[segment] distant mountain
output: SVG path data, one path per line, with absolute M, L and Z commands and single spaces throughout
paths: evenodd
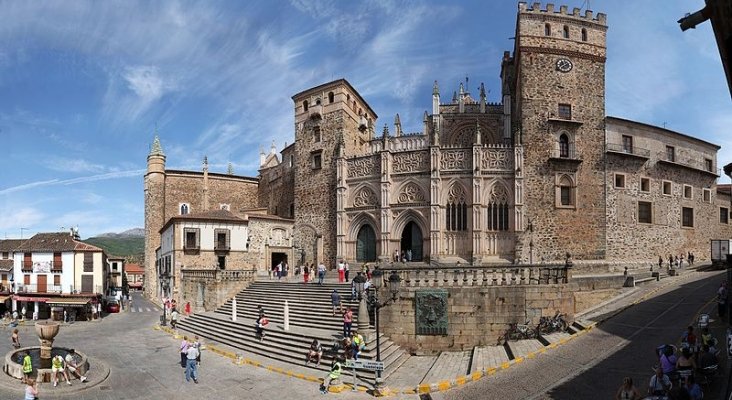
M 140 263 L 144 263 L 144 230 L 140 228 L 134 228 L 121 233 L 108 233 L 82 240 L 85 242 L 101 248 L 110 256 L 123 257 L 129 261 Z
M 120 233 L 112 233 L 114 232 L 100 234 L 95 238 L 118 238 L 137 237 L 144 238 L 145 232 L 143 228 L 133 228 Z

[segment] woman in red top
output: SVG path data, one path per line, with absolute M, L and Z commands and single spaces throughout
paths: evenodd
M 310 269 L 308 265 L 305 265 L 303 271 L 303 275 L 304 283 L 308 283 L 309 279 L 309 273 Z
M 190 302 L 187 302 L 184 308 L 184 309 L 186 316 L 189 316 L 191 312 L 191 307 Z

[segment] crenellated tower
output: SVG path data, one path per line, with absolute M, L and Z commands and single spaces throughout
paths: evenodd
M 160 246 L 160 237 L 159 230 L 166 221 L 165 208 L 165 163 L 166 159 L 156 132 L 150 151 L 147 157 L 147 170 L 144 177 L 145 239 L 145 293 L 148 298 L 158 298 L 158 284 L 156 264 L 156 251 Z
M 336 211 L 338 203 L 343 204 L 347 195 L 343 182 L 339 183 L 339 174 L 345 169 L 342 159 L 370 152 L 377 115 L 355 89 L 343 78 L 301 92 L 293 96 L 295 116 L 295 149 L 294 153 L 295 185 L 294 206 L 295 228 L 294 245 L 303 249 L 305 262 L 323 261 L 327 266 L 343 255 L 343 249 L 338 249 L 336 237 L 344 235 L 345 221 L 338 221 Z
M 524 231 L 517 239 L 517 260 L 538 262 L 563 260 L 567 251 L 577 259 L 599 259 L 605 256 L 604 134 L 605 102 L 606 18 L 602 13 L 593 18 L 593 11 L 575 8 L 570 14 L 565 5 L 556 10 L 550 3 L 543 10 L 538 2 L 530 6 L 521 2 L 518 9 L 514 56 L 504 55 L 502 72 L 504 102 L 511 105 L 505 112 L 511 121 L 506 123 L 515 144 L 523 147 L 525 188 Z

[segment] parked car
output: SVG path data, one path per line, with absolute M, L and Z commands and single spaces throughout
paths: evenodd
M 111 301 L 107 303 L 106 311 L 109 313 L 119 313 L 120 311 L 120 306 L 119 302 L 115 301 Z

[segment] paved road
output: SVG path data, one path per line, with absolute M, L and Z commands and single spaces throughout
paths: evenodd
M 643 394 L 652 374 L 651 368 L 656 362 L 653 352 L 657 345 L 665 343 L 677 343 L 682 333 L 700 310 L 712 309 L 715 304 L 709 303 L 724 276 L 719 272 L 694 272 L 685 276 L 655 283 L 660 289 L 654 297 L 629 308 L 564 346 L 535 359 L 526 361 L 494 376 L 450 391 L 433 395 L 434 399 L 612 399 L 625 376 L 631 376 Z M 724 343 L 721 334 L 722 321 L 714 321 L 713 325 L 717 331 L 718 338 Z M 708 393 L 704 398 L 722 399 L 717 389 L 717 393 Z

